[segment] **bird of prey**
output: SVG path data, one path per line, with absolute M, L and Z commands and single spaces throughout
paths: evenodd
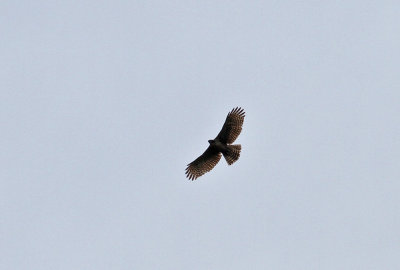
M 192 162 L 187 165 L 186 172 L 186 177 L 192 180 L 194 180 L 213 169 L 217 164 L 221 158 L 221 154 L 223 155 L 229 166 L 239 159 L 241 150 L 241 144 L 232 144 L 241 133 L 242 127 L 244 121 L 245 113 L 243 109 L 239 107 L 235 107 L 227 116 L 225 122 L 220 132 L 214 140 L 208 140 L 209 144 L 210 144 L 204 153 Z

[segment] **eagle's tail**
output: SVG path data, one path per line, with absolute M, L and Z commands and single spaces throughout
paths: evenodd
M 230 165 L 232 164 L 239 159 L 241 150 L 241 145 L 239 144 L 235 144 L 237 145 L 228 145 L 228 151 L 226 151 L 223 155 L 228 164 Z

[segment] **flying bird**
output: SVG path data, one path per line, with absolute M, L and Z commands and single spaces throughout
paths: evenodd
M 242 127 L 244 121 L 245 113 L 243 109 L 239 107 L 235 107 L 227 116 L 225 122 L 220 132 L 214 140 L 208 140 L 209 144 L 210 144 L 204 153 L 192 162 L 187 165 L 186 172 L 186 177 L 192 180 L 194 180 L 213 169 L 217 164 L 223 155 L 229 166 L 238 160 L 240 156 L 241 148 L 241 144 L 232 144 L 241 133 Z

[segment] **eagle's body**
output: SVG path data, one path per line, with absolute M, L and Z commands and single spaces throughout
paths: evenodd
M 210 147 L 211 147 L 219 152 L 223 152 L 221 153 L 227 152 L 228 148 L 226 144 L 224 144 L 217 139 L 213 140 L 210 140 L 208 141 L 210 145 Z
M 245 114 L 243 109 L 239 108 L 234 108 L 228 115 L 222 129 L 215 139 L 208 141 L 210 145 L 202 155 L 188 165 L 186 169 L 186 175 L 190 180 L 194 180 L 214 168 L 220 159 L 222 154 L 229 165 L 230 165 L 239 159 L 241 150 L 241 144 L 233 145 L 232 144 L 240 134 L 244 120 Z

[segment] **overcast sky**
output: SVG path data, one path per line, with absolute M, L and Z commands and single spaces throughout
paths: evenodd
M 88 1 L 5 1 L 0 6 L 0 269 L 80 270 L 141 269 L 400 269 L 400 5 L 397 1 Z M 199 156 L 218 133 L 228 112 L 238 105 L 247 111 L 243 130 L 236 142 L 242 144 L 241 158 L 230 167 L 223 158 L 214 170 L 192 182 L 185 179 L 185 166 Z

